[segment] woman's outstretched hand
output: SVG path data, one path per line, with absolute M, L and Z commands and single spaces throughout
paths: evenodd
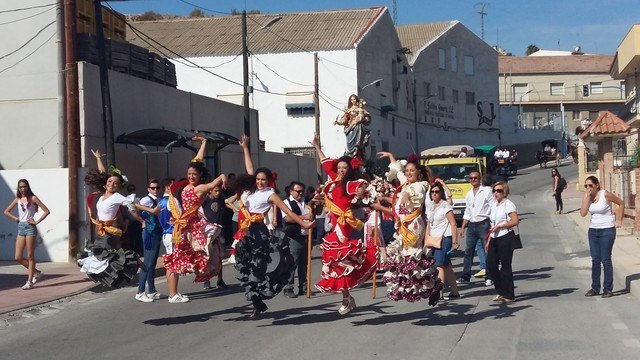
M 194 141 L 202 142 L 206 141 L 206 138 L 205 138 L 201 135 L 198 133 L 196 133 L 192 139 Z
M 320 138 L 319 133 L 314 133 L 313 141 L 308 142 L 315 148 L 319 147 Z
M 100 150 L 97 150 L 91 149 L 92 154 L 97 158 L 103 157 L 105 155 L 101 153 Z
M 249 137 L 247 135 L 243 134 L 238 142 L 239 145 L 243 148 L 248 148 L 249 141 Z

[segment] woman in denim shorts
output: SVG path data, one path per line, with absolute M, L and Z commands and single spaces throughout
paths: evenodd
M 18 232 L 16 240 L 15 253 L 15 259 L 28 270 L 28 279 L 22 289 L 26 290 L 31 289 L 38 279 L 43 273 L 37 269 L 34 254 L 37 234 L 36 225 L 45 219 L 50 213 L 49 209 L 42 203 L 38 197 L 33 194 L 28 181 L 22 178 L 18 182 L 18 188 L 16 193 L 16 197 L 5 210 L 4 214 L 18 223 Z M 35 215 L 38 211 L 40 207 L 42 214 L 38 220 L 33 219 Z M 18 216 L 13 215 L 12 212 L 17 205 L 18 209 Z M 27 252 L 27 260 L 22 256 L 26 246 Z

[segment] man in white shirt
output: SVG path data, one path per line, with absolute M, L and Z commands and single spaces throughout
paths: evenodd
M 466 244 L 463 269 L 462 274 L 457 281 L 459 283 L 469 283 L 471 276 L 471 270 L 473 263 L 474 252 L 477 251 L 480 265 L 480 270 L 473 277 L 481 278 L 486 276 L 486 255 L 484 248 L 485 237 L 490 228 L 490 223 L 489 218 L 493 196 L 491 187 L 487 186 L 482 186 L 481 178 L 479 172 L 475 171 L 470 173 L 469 180 L 473 187 L 465 196 L 466 206 L 463 217 L 463 221 L 460 232 L 460 237 L 465 239 Z M 488 286 L 493 284 L 488 278 L 484 284 Z
M 283 232 L 290 238 L 289 247 L 294 260 L 294 263 L 297 269 L 298 279 L 298 293 L 294 292 L 295 269 L 291 274 L 288 284 L 283 288 L 283 294 L 288 297 L 293 298 L 305 294 L 306 289 L 307 267 L 306 269 L 307 257 L 307 250 L 308 230 L 304 229 L 282 211 L 283 223 Z M 313 221 L 313 214 L 308 209 L 304 200 L 305 184 L 294 180 L 289 186 L 289 197 L 283 201 L 292 211 L 304 220 Z
M 142 231 L 143 245 L 143 256 L 146 270 L 141 270 L 139 276 L 138 291 L 134 299 L 143 302 L 151 302 L 154 300 L 159 300 L 161 295 L 157 291 L 155 287 L 155 270 L 162 240 L 162 228 L 159 222 L 158 215 L 144 211 L 141 215 L 145 221 L 145 227 Z M 157 179 L 150 179 L 148 182 L 148 195 L 143 197 L 139 202 L 142 205 L 151 208 L 156 208 L 158 205 L 158 191 L 160 184 Z

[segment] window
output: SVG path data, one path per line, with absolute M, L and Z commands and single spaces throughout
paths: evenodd
M 314 158 L 316 157 L 315 149 L 312 147 L 286 147 L 282 149 L 284 153 Z
M 315 114 L 315 109 L 313 97 L 313 93 L 309 92 L 287 92 L 285 99 L 285 107 L 287 110 L 287 116 L 307 116 Z
M 528 101 L 529 99 L 528 93 L 529 94 L 528 84 L 524 83 L 517 83 L 512 85 L 512 91 L 513 101 Z
M 451 46 L 450 49 L 450 53 L 451 71 L 453 72 L 457 72 L 457 49 L 455 46 Z
M 442 101 L 446 100 L 445 99 L 445 90 L 444 86 L 438 86 L 438 99 Z
M 444 70 L 445 68 L 446 70 L 446 58 L 445 49 L 440 48 L 439 50 L 438 48 L 439 60 L 439 68 Z
M 475 93 L 473 92 L 466 92 L 465 94 L 466 100 L 465 98 L 465 103 L 468 105 L 475 105 Z
M 474 58 L 471 56 L 464 56 L 464 71 L 466 75 L 474 75 Z
M 564 87 L 564 83 L 550 83 L 550 94 L 553 96 L 559 95 L 563 95 L 565 94 Z
M 455 104 L 459 103 L 459 94 L 458 90 L 454 89 L 452 91 L 452 99 Z
M 392 116 L 391 122 L 392 128 L 392 136 L 395 136 L 396 134 L 395 120 L 395 116 Z
M 603 92 L 602 82 L 591 82 L 590 85 L 590 93 L 593 94 L 602 94 Z
M 424 84 L 424 95 L 425 97 L 429 97 L 431 94 L 430 83 L 426 82 Z

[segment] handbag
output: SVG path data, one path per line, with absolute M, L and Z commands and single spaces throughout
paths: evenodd
M 426 236 L 424 246 L 429 248 L 440 249 L 441 249 L 444 236 L 449 225 L 448 223 L 447 226 L 444 231 L 442 235 L 436 236 L 432 236 L 428 235 Z
M 518 233 L 513 232 L 513 236 L 511 241 L 512 247 L 513 250 L 520 249 L 524 248 L 523 247 L 519 230 L 519 226 L 517 226 L 518 232 Z

